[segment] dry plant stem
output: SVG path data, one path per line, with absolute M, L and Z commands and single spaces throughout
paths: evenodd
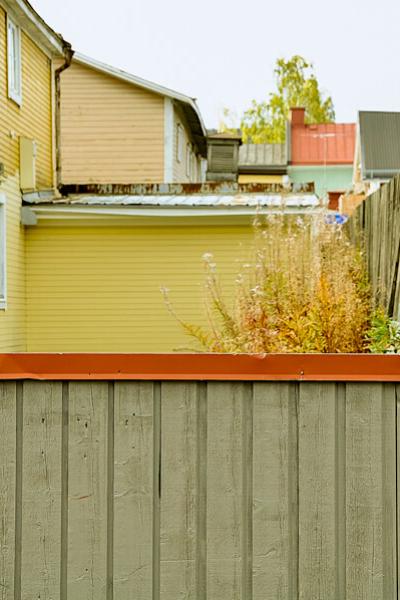
M 234 297 L 227 301 L 223 296 L 211 255 L 206 255 L 206 280 L 207 314 L 210 327 L 208 331 L 196 326 L 180 321 L 186 332 L 197 340 L 203 350 L 215 352 L 366 352 L 366 333 L 370 325 L 372 306 L 371 296 L 360 251 L 350 244 L 344 232 L 340 227 L 305 218 L 295 220 L 280 216 L 255 225 L 253 260 L 243 267 L 237 278 Z

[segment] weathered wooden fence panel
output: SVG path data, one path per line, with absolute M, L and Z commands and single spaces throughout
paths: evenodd
M 398 467 L 396 385 L 392 383 L 266 382 L 204 382 L 10 381 L 0 383 L 0 600 L 87 600 L 179 600 L 397 600 L 397 471 Z
M 390 182 L 368 197 L 357 209 L 348 224 L 354 242 L 358 240 L 361 232 L 361 241 L 365 246 L 366 261 L 373 290 L 379 300 L 393 317 L 400 319 L 400 175 L 396 175 Z

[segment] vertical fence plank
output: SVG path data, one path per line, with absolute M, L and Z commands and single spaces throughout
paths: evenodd
M 23 479 L 22 494 L 23 508 L 22 531 L 21 588 L 21 599 L 41 598 L 41 600 L 51 600 L 59 595 L 60 586 L 61 514 L 61 436 L 62 414 L 62 384 L 57 382 L 32 382 L 26 381 L 23 388 Z
M 242 406 L 243 384 L 219 383 L 208 383 L 208 439 L 207 476 L 208 482 L 207 505 L 207 537 L 208 547 L 207 600 L 241 600 L 242 578 L 241 552 L 242 548 L 242 433 Z
M 162 384 L 161 404 L 162 410 L 161 420 L 162 424 L 161 447 L 162 466 L 161 478 L 161 600 L 175 600 L 180 597 L 197 600 L 196 579 L 196 534 L 197 496 L 196 492 L 197 476 L 197 387 L 195 383 L 169 382 Z
M 115 384 L 115 428 L 114 432 L 115 446 L 114 454 L 115 464 L 114 489 L 114 590 L 115 598 L 119 600 L 152 600 L 152 524 L 153 496 L 153 382 L 120 382 Z
M 197 596 L 196 600 L 207 600 L 207 448 L 208 442 L 207 419 L 207 383 L 203 382 L 197 382 L 197 455 L 196 459 L 197 465 L 196 475 L 197 495 L 196 499 L 197 503 L 196 534 L 196 586 Z
M 301 383 L 300 387 L 299 400 L 299 598 L 306 600 L 336 600 L 336 515 L 335 470 L 336 402 L 335 383 Z
M 14 600 L 14 555 L 15 549 L 14 545 L 15 535 L 15 488 L 16 466 L 15 462 L 16 450 L 16 382 L 0 382 L 0 600 Z
M 289 516 L 288 470 L 289 408 L 289 384 L 257 383 L 254 386 L 254 452 L 253 467 L 254 505 L 253 528 L 253 551 L 254 555 L 253 572 L 253 600 L 287 600 L 289 587 Z
M 388 567 L 388 560 L 393 566 L 396 556 L 391 556 L 395 548 L 394 537 L 396 519 L 395 514 L 395 485 L 390 483 L 390 478 L 395 478 L 394 450 L 388 448 L 387 444 L 394 445 L 393 429 L 395 420 L 393 392 L 388 398 L 384 385 L 376 383 L 367 384 L 348 384 L 346 392 L 347 399 L 346 430 L 347 479 L 346 502 L 346 514 L 347 594 L 349 599 L 390 600 L 396 597 L 393 587 L 393 567 Z
M 397 535 L 396 531 L 397 515 L 397 462 L 396 455 L 397 435 L 396 412 L 396 387 L 392 384 L 384 384 L 383 388 L 382 409 L 382 457 L 383 463 L 382 476 L 383 534 L 383 596 L 385 600 L 398 600 L 397 581 L 398 577 L 397 564 Z
M 71 382 L 69 398 L 70 402 L 69 427 L 69 484 L 68 547 L 68 597 L 77 600 L 100 600 L 106 598 L 107 544 L 107 425 L 108 403 L 108 382 Z

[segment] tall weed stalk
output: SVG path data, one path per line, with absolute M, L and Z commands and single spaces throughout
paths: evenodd
M 206 329 L 180 321 L 186 332 L 195 339 L 202 350 L 214 352 L 245 353 L 269 353 L 273 352 L 294 353 L 314 352 L 329 353 L 354 353 L 368 351 L 367 334 L 370 327 L 373 308 L 371 294 L 361 253 L 350 243 L 341 227 L 308 218 L 293 220 L 279 215 L 255 225 L 253 260 L 242 268 L 237 278 L 234 297 L 226 300 L 220 287 L 217 270 L 211 255 L 205 255 L 206 276 L 205 287 L 209 327 Z

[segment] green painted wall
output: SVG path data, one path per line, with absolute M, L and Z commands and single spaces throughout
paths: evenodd
M 288 166 L 288 175 L 291 182 L 298 183 L 302 183 L 314 181 L 316 193 L 321 197 L 325 196 L 328 191 L 345 191 L 351 188 L 352 184 L 353 169 L 353 165 L 323 166 Z

